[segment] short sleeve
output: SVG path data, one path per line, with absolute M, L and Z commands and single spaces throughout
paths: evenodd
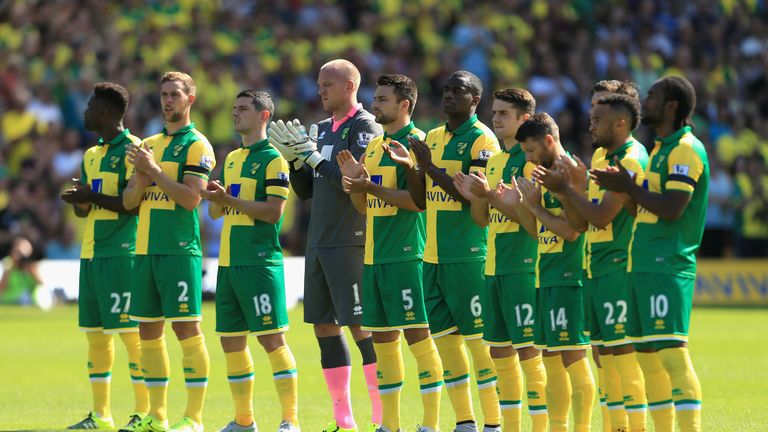
M 191 144 L 187 154 L 187 159 L 183 171 L 183 175 L 193 175 L 208 180 L 211 172 L 215 166 L 215 155 L 212 147 L 207 141 L 199 140 Z
M 483 133 L 474 141 L 471 151 L 471 155 L 470 172 L 476 171 L 480 171 L 484 173 L 489 158 L 500 151 L 500 147 L 498 141 L 494 135 L 489 133 Z
M 704 162 L 692 146 L 681 144 L 671 151 L 668 160 L 668 174 L 665 186 L 665 190 L 677 190 L 692 193 L 700 177 L 704 170 Z
M 289 194 L 289 166 L 287 161 L 282 157 L 278 156 L 270 161 L 266 169 L 266 176 L 265 180 L 266 194 L 269 196 L 275 196 L 283 199 L 287 199 Z

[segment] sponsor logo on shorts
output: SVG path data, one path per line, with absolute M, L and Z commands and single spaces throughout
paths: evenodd
M 559 333 L 559 339 L 557 339 L 561 342 L 566 342 L 568 341 L 570 337 L 569 332 L 568 332 L 564 330 Z
M 407 321 L 411 321 L 415 320 L 415 313 L 412 311 L 408 311 L 404 314 L 406 322 Z
M 657 319 L 654 323 L 654 328 L 657 330 L 661 330 L 665 329 L 665 321 L 662 319 Z
M 189 311 L 189 305 L 186 303 L 180 303 L 179 306 L 179 312 L 182 313 L 188 313 Z
M 482 319 L 482 318 L 477 317 L 479 318 L 475 318 L 473 322 L 474 324 L 474 328 L 478 328 L 483 327 L 484 323 Z
M 273 324 L 273 320 L 271 315 L 264 315 L 262 318 L 262 324 L 266 326 L 267 325 L 271 325 Z

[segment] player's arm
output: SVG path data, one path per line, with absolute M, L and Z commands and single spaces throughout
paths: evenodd
M 453 178 L 454 185 L 458 192 L 466 199 L 470 202 L 470 214 L 475 224 L 482 227 L 488 226 L 489 222 L 489 199 L 491 192 L 484 174 L 480 173 L 467 175 L 462 172 L 456 172 Z
M 262 221 L 270 224 L 274 224 L 278 223 L 283 213 L 285 207 L 286 199 L 281 197 L 273 196 L 268 196 L 266 201 L 252 201 L 236 198 L 226 193 L 224 199 L 224 204 L 233 208 L 247 215 L 253 219 Z
M 73 205 L 73 209 L 76 216 L 80 218 L 87 217 L 90 211 L 91 205 L 88 199 L 88 193 L 91 188 L 88 182 L 88 178 L 85 169 L 85 161 L 82 161 L 80 167 L 81 174 L 79 179 L 72 178 L 73 183 L 72 187 L 65 190 L 60 196 L 63 201 Z
M 616 163 L 616 169 L 608 170 L 593 170 L 589 172 L 598 184 L 608 190 L 625 193 L 636 203 L 666 221 L 674 221 L 680 218 L 691 199 L 693 192 L 698 180 L 704 169 L 704 165 L 700 158 L 692 149 L 679 147 L 670 154 L 668 161 L 669 173 L 664 193 L 658 193 L 647 190 L 636 182 L 626 168 L 618 159 L 614 159 Z
M 392 141 L 388 144 L 382 144 L 383 148 L 394 162 L 401 166 L 405 169 L 406 175 L 407 192 L 411 200 L 418 211 L 426 209 L 426 184 L 424 172 L 417 168 L 407 148 L 397 141 Z
M 537 219 L 552 232 L 568 241 L 574 241 L 579 238 L 580 232 L 572 227 L 563 215 L 556 216 L 547 211 L 541 204 L 541 190 L 538 185 L 524 179 L 519 180 L 519 187 L 523 196 L 523 204 L 533 216 Z
M 523 197 L 516 178 L 512 177 L 511 181 L 512 187 L 507 186 L 503 182 L 499 182 L 496 188 L 492 192 L 490 203 L 493 207 L 512 220 L 518 223 L 534 238 L 538 238 L 538 231 L 535 216 L 523 205 Z
M 532 177 L 536 183 L 544 186 L 559 199 L 563 207 L 563 212 L 565 219 L 572 228 L 580 232 L 584 232 L 588 229 L 589 221 L 571 202 L 572 197 L 581 197 L 586 199 L 588 187 L 587 167 L 577 157 L 575 161 L 566 155 L 561 155 L 554 163 L 554 169 L 548 169 L 540 165 L 533 170 Z

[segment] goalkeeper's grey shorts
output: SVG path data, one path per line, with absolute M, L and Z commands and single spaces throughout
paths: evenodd
M 305 256 L 304 309 L 304 321 L 313 324 L 335 324 L 343 326 L 354 325 L 360 325 L 362 321 L 362 309 L 361 298 L 364 246 L 350 246 L 348 247 L 318 248 L 308 247 Z

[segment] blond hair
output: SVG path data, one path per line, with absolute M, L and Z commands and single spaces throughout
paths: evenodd
M 184 72 L 176 71 L 165 72 L 161 79 L 161 84 L 166 82 L 177 81 L 181 82 L 184 88 L 185 93 L 189 95 L 196 95 L 196 86 L 194 81 L 192 77 Z

